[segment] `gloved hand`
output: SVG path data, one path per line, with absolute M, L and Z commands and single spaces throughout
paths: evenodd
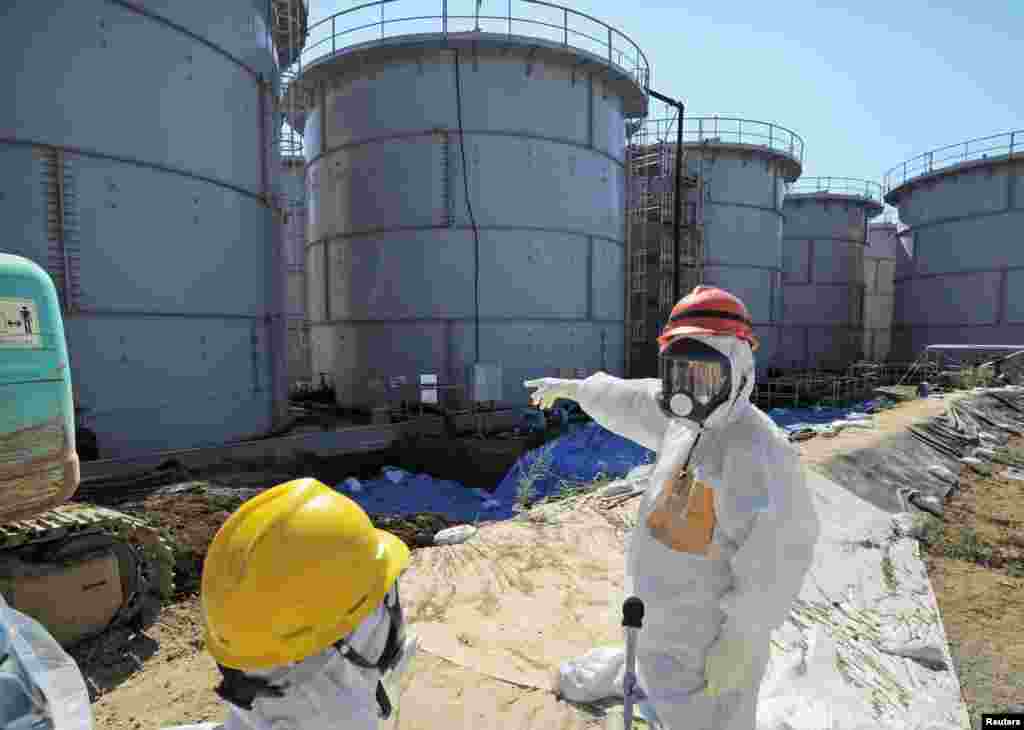
M 561 399 L 576 400 L 580 381 L 576 380 L 548 378 L 524 381 L 525 388 L 537 388 L 531 396 L 531 401 L 544 410 L 550 409 L 556 400 Z
M 706 658 L 705 671 L 706 688 L 705 694 L 712 697 L 746 685 L 750 680 L 754 668 L 753 645 L 746 637 L 733 633 L 722 635 L 710 648 Z

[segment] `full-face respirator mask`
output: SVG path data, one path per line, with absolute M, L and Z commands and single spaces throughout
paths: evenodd
M 732 395 L 732 369 L 729 357 L 713 347 L 693 338 L 683 337 L 672 342 L 659 357 L 659 366 L 662 383 L 662 390 L 659 404 L 668 418 L 682 418 L 701 425 L 721 406 L 729 402 Z

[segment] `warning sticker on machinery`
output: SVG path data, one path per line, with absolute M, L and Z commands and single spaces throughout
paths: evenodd
M 28 299 L 6 299 L 0 298 L 0 346 L 33 348 L 41 346 L 42 342 L 38 312 L 35 302 Z

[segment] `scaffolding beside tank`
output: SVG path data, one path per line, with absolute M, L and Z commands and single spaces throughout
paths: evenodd
M 816 177 L 802 179 L 791 187 L 784 200 L 783 336 L 781 349 L 774 363 L 783 369 L 842 371 L 863 355 L 866 304 L 865 251 L 868 245 L 868 221 L 883 212 L 879 183 L 851 178 Z
M 305 160 L 300 156 L 284 156 L 282 177 L 283 201 L 285 208 L 284 233 L 284 258 L 286 273 L 286 305 L 288 361 L 287 365 L 289 385 L 293 388 L 301 384 L 308 384 L 313 382 L 306 319 L 305 242 L 307 221 L 305 187 Z
M 313 371 L 331 374 L 340 405 L 363 407 L 382 401 L 385 387 L 432 373 L 441 383 L 464 382 L 466 369 L 476 363 L 498 363 L 502 370 L 500 401 L 526 403 L 523 380 L 568 368 L 624 373 L 624 119 L 646 114 L 647 63 L 639 48 L 618 31 L 570 9 L 519 0 L 506 17 L 440 15 L 425 18 L 400 1 L 341 12 L 310 28 L 314 42 L 302 53 L 302 69 L 289 93 L 305 100 L 293 122 L 304 133 L 309 220 L 306 256 Z M 559 19 L 553 39 L 535 36 L 552 27 L 536 13 L 556 7 Z M 578 26 L 584 23 L 600 32 L 583 34 Z M 365 41 L 357 33 L 370 20 Z
M 627 149 L 627 238 L 628 242 L 627 361 L 629 378 L 659 377 L 656 338 L 677 300 L 674 290 L 673 261 L 675 254 L 675 170 L 678 115 L 672 117 L 651 119 L 631 126 Z M 700 179 L 685 173 L 681 178 L 680 273 L 680 298 L 701 283 L 704 254 Z
M 35 260 L 51 274 L 60 294 L 80 417 L 98 436 L 100 457 L 126 456 L 147 451 L 201 446 L 261 435 L 273 429 L 287 415 L 284 377 L 283 281 L 277 203 L 275 92 L 278 64 L 292 62 L 281 50 L 282 1 L 228 0 L 202 10 L 166 3 L 59 2 L 10 3 L 0 27 L 0 61 L 12 84 L 0 116 L 0 211 L 8 231 L 3 248 Z
M 761 346 L 757 354 L 758 369 L 762 372 L 778 359 L 782 315 L 783 225 L 783 200 L 787 189 L 801 174 L 805 143 L 796 133 L 771 123 L 730 117 L 685 116 L 683 138 L 688 175 L 699 180 L 703 198 L 700 212 L 703 235 L 703 284 L 723 287 L 742 299 L 750 311 Z
M 1024 129 L 965 142 L 924 153 L 890 170 L 886 177 L 886 202 L 897 207 L 901 221 L 909 226 L 910 266 L 897 274 L 894 326 L 894 356 L 910 361 L 931 344 L 1014 344 L 1024 339 L 1024 249 L 1018 244 L 1024 223 Z

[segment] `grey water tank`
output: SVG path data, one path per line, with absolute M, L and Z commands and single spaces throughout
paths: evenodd
M 914 359 L 928 344 L 1013 344 L 1024 340 L 1024 249 L 1019 244 L 1024 223 L 1024 129 L 965 142 L 924 153 L 890 170 L 886 177 L 886 202 L 897 207 L 901 221 L 909 226 L 910 266 L 897 273 L 894 324 L 894 356 L 904 360 Z
M 281 180 L 285 213 L 283 241 L 286 284 L 287 349 L 288 353 L 287 369 L 289 384 L 294 385 L 313 381 L 312 375 L 306 319 L 305 244 L 307 220 L 307 209 L 305 191 L 305 162 L 303 156 L 288 156 L 282 157 L 283 171 Z
M 276 41 L 268 13 L 279 2 L 227 0 L 215 4 L 38 0 L 5 4 L 0 21 L 0 66 L 5 70 L 7 103 L 0 105 L 0 216 L 6 228 L 2 248 L 33 259 L 51 273 L 62 298 L 75 390 L 86 424 L 97 433 L 101 458 L 214 444 L 265 434 L 287 414 L 284 381 L 283 272 L 274 204 L 277 173 L 273 88 L 261 80 L 276 77 Z
M 542 39 L 545 4 L 523 2 L 516 7 L 528 16 L 481 22 L 482 31 L 456 32 L 459 18 L 442 16 L 422 19 L 416 25 L 383 23 L 362 43 L 348 31 L 381 16 L 382 4 L 337 14 L 310 28 L 311 36 L 325 39 L 303 52 L 303 70 L 295 85 L 309 106 L 292 121 L 304 132 L 309 208 L 306 260 L 313 371 L 331 373 L 340 404 L 364 406 L 382 402 L 386 384 L 415 383 L 421 373 L 437 374 L 443 383 L 466 383 L 466 370 L 475 362 L 501 364 L 503 401 L 527 403 L 523 380 L 570 368 L 624 372 L 624 119 L 645 114 L 647 64 L 640 49 L 619 32 L 569 9 L 559 9 L 556 38 Z M 577 29 L 599 27 L 594 45 Z M 395 36 L 409 26 L 423 32 Z M 387 17 L 404 15 L 387 5 Z
M 761 346 L 757 356 L 758 367 L 762 370 L 774 363 L 778 356 L 782 318 L 783 220 L 782 206 L 787 186 L 798 178 L 802 171 L 804 143 L 796 133 L 772 123 L 737 118 L 696 116 L 684 118 L 684 143 L 689 174 L 702 178 L 704 195 L 703 214 L 704 255 L 703 284 L 721 287 L 740 297 L 750 311 Z
M 784 368 L 841 371 L 863 355 L 865 317 L 865 250 L 868 245 L 868 221 L 883 212 L 879 183 L 849 178 L 817 177 L 802 179 L 792 186 L 785 198 L 782 349 L 775 363 Z

